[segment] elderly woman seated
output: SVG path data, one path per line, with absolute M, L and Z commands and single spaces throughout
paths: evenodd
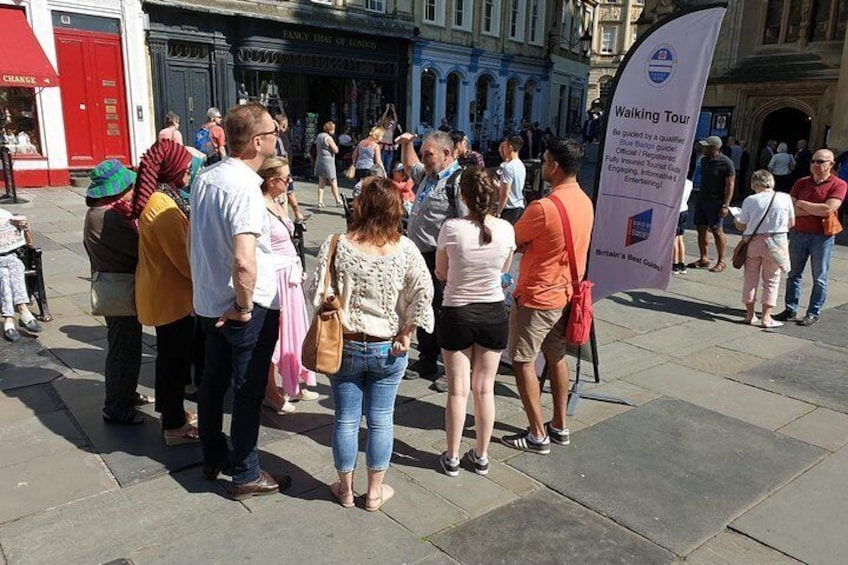
M 29 333 L 38 333 L 42 331 L 41 326 L 30 311 L 28 307 L 30 300 L 26 286 L 25 273 L 25 267 L 16 254 L 17 247 L 25 246 L 30 229 L 26 217 L 12 214 L 6 210 L 0 208 L 0 246 L 0 281 L 0 314 L 3 318 L 3 336 L 7 341 L 14 342 L 20 341 L 21 337 L 14 324 L 14 316 L 17 311 L 19 318 L 18 325 Z M 11 248 L 19 238 L 21 245 Z

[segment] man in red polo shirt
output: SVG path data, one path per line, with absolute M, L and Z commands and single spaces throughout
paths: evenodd
M 794 320 L 799 325 L 809 327 L 817 322 L 826 299 L 829 264 L 834 243 L 834 235 L 825 235 L 822 222 L 825 217 L 838 210 L 848 191 L 848 185 L 833 174 L 834 156 L 830 150 L 820 149 L 811 158 L 811 175 L 797 180 L 790 193 L 795 204 L 795 224 L 789 235 L 790 268 L 785 296 L 785 310 L 773 318 L 782 321 Z M 813 276 L 813 287 L 805 318 L 796 319 L 801 292 L 802 275 L 809 258 Z

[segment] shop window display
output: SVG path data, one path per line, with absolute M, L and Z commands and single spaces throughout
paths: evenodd
M 2 137 L 0 137 L 0 144 L 9 148 L 10 152 L 16 156 L 41 156 L 41 147 L 34 89 L 18 87 L 0 87 L 0 121 L 2 121 Z
M 271 71 L 243 70 L 236 75 L 239 102 L 257 101 L 267 107 L 272 114 L 282 113 L 288 116 L 292 133 L 293 149 L 296 154 L 305 154 L 311 141 L 307 125 L 314 121 L 319 126 L 330 119 L 336 123 L 338 135 L 348 130 L 356 139 L 379 121 L 385 103 L 391 102 L 390 96 L 393 89 L 390 83 L 372 80 L 357 80 L 333 77 L 292 74 Z

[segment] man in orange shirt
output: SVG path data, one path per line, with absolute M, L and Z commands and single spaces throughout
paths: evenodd
M 508 348 L 522 402 L 529 421 L 529 428 L 522 433 L 501 437 L 502 444 L 516 449 L 543 454 L 550 453 L 550 441 L 562 445 L 570 444 L 569 430 L 566 426 L 566 412 L 568 397 L 569 373 L 565 358 L 566 346 L 564 340 L 570 298 L 573 292 L 569 262 L 575 261 L 579 277 L 584 275 L 594 216 L 592 202 L 579 185 L 576 178 L 582 164 L 583 148 L 573 141 L 553 143 L 544 153 L 541 168 L 542 178 L 553 186 L 550 195 L 529 205 L 515 227 L 516 244 L 525 250 L 520 263 L 518 282 L 513 296 L 515 300 L 510 312 L 509 344 Z M 547 423 L 542 422 L 540 387 L 534 363 L 539 352 L 543 353 L 548 369 L 554 401 L 553 419 Z M 552 198 L 560 199 L 568 215 L 575 258 L 567 255 L 561 217 Z

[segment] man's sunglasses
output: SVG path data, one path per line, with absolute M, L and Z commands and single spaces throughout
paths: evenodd
M 830 160 L 818 159 L 812 159 L 810 162 L 813 164 L 822 165 L 831 162 Z
M 273 130 L 265 132 L 258 133 L 254 135 L 254 137 L 258 137 L 262 136 L 271 135 L 279 136 L 280 134 L 280 130 L 278 126 L 273 129 Z

